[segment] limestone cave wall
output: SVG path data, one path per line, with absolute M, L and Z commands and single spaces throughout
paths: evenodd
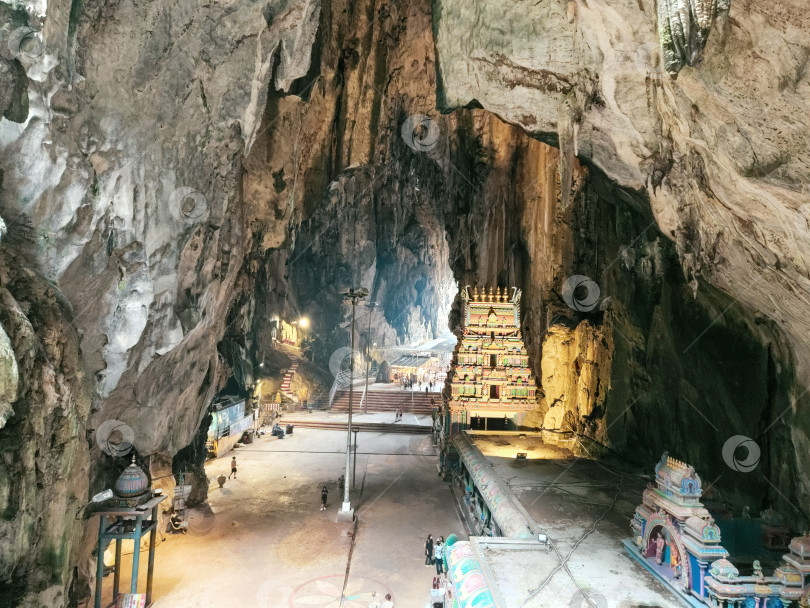
M 271 319 L 309 316 L 315 361 L 325 368 L 333 351 L 348 344 L 348 308 L 340 302 L 340 289 L 363 284 L 379 307 L 357 324 L 360 339 L 391 345 L 422 339 L 457 325 L 457 312 L 448 308 L 454 284 L 517 286 L 523 290 L 523 332 L 544 398 L 527 424 L 562 431 L 596 455 L 608 450 L 649 468 L 665 449 L 694 465 L 731 510 L 775 508 L 797 527 L 806 522 L 810 488 L 804 332 L 806 285 L 801 185 L 807 177 L 806 134 L 794 122 L 806 101 L 807 24 L 798 4 L 782 0 L 773 9 L 740 0 L 710 18 L 682 55 L 666 55 L 665 70 L 654 69 L 659 39 L 653 2 L 467 3 L 454 1 L 288 0 L 224 3 L 53 0 L 24 10 L 19 2 L 0 2 L 0 212 L 7 230 L 0 243 L 4 297 L 0 338 L 0 473 L 15 482 L 0 485 L 0 591 L 22 605 L 70 605 L 70 598 L 88 594 L 93 531 L 70 514 L 111 481 L 122 464 L 94 446 L 95 431 L 105 420 L 118 419 L 133 428 L 136 452 L 156 479 L 170 478 L 172 457 L 181 452 L 204 484 L 197 445 L 207 406 L 231 375 L 245 389 L 267 348 Z M 721 447 L 736 435 L 753 438 L 761 452 L 755 472 L 734 471 Z M 579 285 L 585 277 L 598 287 L 598 296 Z

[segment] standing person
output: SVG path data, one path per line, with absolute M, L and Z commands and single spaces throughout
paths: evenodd
M 662 565 L 663 558 L 663 554 L 666 543 L 662 533 L 659 531 L 655 541 L 656 550 L 655 551 L 656 562 L 658 566 Z
M 425 561 L 425 565 L 428 566 L 433 563 L 434 547 L 434 543 L 432 535 L 429 534 L 425 542 L 425 554 L 426 558 Z
M 322 501 L 321 511 L 326 510 L 327 501 L 328 489 L 326 485 L 323 485 L 321 491 L 321 503 Z
M 231 473 L 229 474 L 228 479 L 230 479 L 231 475 L 236 479 L 237 469 L 237 463 L 236 458 L 237 457 L 233 456 L 231 462 Z
M 368 608 L 380 608 L 380 604 L 376 596 L 376 591 L 372 592 L 371 600 L 368 606 Z
M 382 603 L 381 608 L 394 608 L 394 603 L 393 603 L 391 594 L 386 594 L 385 599 L 386 600 Z
M 443 571 L 443 550 L 444 540 L 443 536 L 440 536 L 434 548 L 434 556 L 437 574 L 437 575 L 441 575 Z

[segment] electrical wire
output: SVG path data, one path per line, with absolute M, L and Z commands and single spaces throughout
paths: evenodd
M 555 552 L 561 560 L 561 563 L 555 568 L 551 572 L 535 591 L 530 593 L 528 597 L 520 604 L 521 608 L 542 590 L 559 570 L 564 568 L 586 600 L 594 608 L 598 608 L 595 604 L 582 589 L 568 568 L 567 563 L 576 549 L 584 540 L 588 536 L 595 530 L 597 525 L 605 518 L 618 500 L 622 490 L 622 483 L 626 475 L 622 474 L 617 485 L 617 489 L 612 501 L 596 521 L 592 525 L 577 541 L 564 559 L 557 549 L 555 543 L 550 543 Z

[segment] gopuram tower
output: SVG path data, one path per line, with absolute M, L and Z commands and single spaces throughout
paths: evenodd
M 528 355 L 521 335 L 519 306 L 521 291 L 513 287 L 511 298 L 506 290 L 489 288 L 479 292 L 477 286 L 470 295 L 469 286 L 462 290 L 462 324 L 458 331 L 458 339 L 448 376 L 449 391 L 445 388 L 445 400 L 447 411 L 447 432 L 451 436 L 464 429 L 496 430 L 513 430 L 519 428 L 526 413 L 537 407 L 535 378 L 529 366 Z

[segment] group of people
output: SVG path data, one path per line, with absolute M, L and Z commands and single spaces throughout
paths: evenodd
M 425 566 L 435 565 L 437 574 L 442 576 L 443 570 L 443 557 L 444 539 L 441 535 L 435 542 L 431 534 L 429 534 L 425 542 Z
M 416 385 L 419 389 L 424 385 L 425 392 L 431 391 L 432 392 L 436 383 L 432 380 L 417 381 L 414 375 L 410 377 L 404 376 L 400 379 L 400 385 L 403 390 L 412 390 Z

